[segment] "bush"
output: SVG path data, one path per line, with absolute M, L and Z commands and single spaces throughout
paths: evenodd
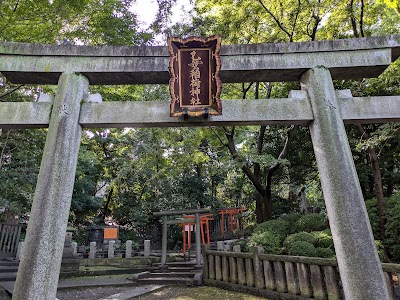
M 315 231 L 310 233 L 315 237 L 315 240 L 314 245 L 317 247 L 334 249 L 333 239 L 331 235 L 325 231 Z M 330 232 L 330 231 L 331 230 L 327 231 Z
M 311 243 L 304 241 L 296 241 L 291 244 L 288 250 L 288 254 L 294 256 L 301 256 L 316 257 L 317 253 L 317 251 L 315 247 Z
M 320 247 L 316 248 L 316 255 L 317 257 L 326 258 L 334 258 L 335 254 L 335 253 L 332 249 L 328 248 L 327 248 Z
M 239 245 L 240 247 L 242 252 L 249 252 L 249 240 L 247 239 L 239 239 L 231 244 L 233 245 L 231 246 Z
M 281 251 L 280 246 L 280 238 L 276 235 L 273 233 L 269 231 L 265 231 L 263 232 L 259 232 L 255 233 L 249 238 L 249 242 L 248 245 L 250 249 L 254 246 L 262 246 L 264 249 L 265 253 L 272 254 L 280 254 Z
M 289 227 L 290 225 L 287 221 L 276 219 L 277 220 L 272 220 L 264 222 L 255 226 L 253 233 L 260 233 L 268 231 L 277 236 L 278 237 L 280 242 L 284 240 L 284 238 L 288 235 L 289 231 Z
M 281 220 L 283 220 L 289 223 L 289 233 L 296 233 L 292 230 L 294 226 L 294 224 L 303 216 L 300 214 L 292 213 L 294 214 L 289 214 L 283 215 L 278 218 Z
M 299 232 L 304 231 L 309 232 L 316 231 L 320 231 L 326 229 L 328 226 L 328 224 L 325 216 L 321 214 L 313 213 L 311 214 L 307 214 L 303 216 L 294 224 L 293 228 L 294 232 Z
M 283 244 L 286 249 L 289 249 L 294 242 L 301 241 L 305 241 L 311 244 L 314 244 L 316 240 L 315 236 L 309 233 L 305 232 L 298 232 L 300 233 L 295 233 L 290 235 L 285 239 Z

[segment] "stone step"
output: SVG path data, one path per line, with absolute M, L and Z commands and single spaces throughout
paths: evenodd
M 14 261 L 10 261 L 0 260 L 0 266 L 17 266 L 18 268 L 19 263 Z
M 171 272 L 195 272 L 198 270 L 196 270 L 192 267 L 174 267 L 168 266 L 168 271 Z
M 17 272 L 9 272 L 7 273 L 0 273 L 0 282 L 7 281 L 14 281 L 16 280 Z
M 193 276 L 197 273 L 185 272 L 172 272 L 170 273 L 150 273 L 148 278 L 157 278 L 161 277 L 170 278 L 186 278 L 195 277 Z
M 0 274 L 3 273 L 13 272 L 17 272 L 18 270 L 18 265 L 14 266 L 11 265 L 7 266 L 1 266 L 0 264 Z
M 176 284 L 193 285 L 193 278 L 172 277 L 148 277 L 146 278 L 142 278 L 138 280 L 138 283 L 141 284 Z

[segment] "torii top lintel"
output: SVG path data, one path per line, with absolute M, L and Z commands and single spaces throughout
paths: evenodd
M 329 68 L 333 79 L 353 79 L 379 76 L 390 64 L 400 56 L 400 35 L 388 35 L 388 36 L 313 42 L 236 45 L 222 45 L 220 53 L 222 64 L 220 76 L 222 82 L 279 81 L 296 81 L 308 69 L 321 65 Z M 89 80 L 90 84 L 167 84 L 169 80 L 169 53 L 167 47 L 159 46 L 142 46 L 138 47 L 122 46 L 88 46 L 31 44 L 2 42 L 0 46 L 0 72 L 13 83 L 56 84 L 61 72 L 75 72 L 84 74 Z

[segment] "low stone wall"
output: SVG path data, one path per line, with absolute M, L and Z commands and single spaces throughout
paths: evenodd
M 152 264 L 160 261 L 160 257 L 140 257 L 122 258 L 117 257 L 113 258 L 100 258 L 88 259 L 90 258 L 79 259 L 81 267 L 82 266 L 110 266 L 127 268 L 142 265 L 152 265 Z
M 252 253 L 244 253 L 236 248 L 237 252 L 223 251 L 213 251 L 203 248 L 203 274 L 204 284 L 256 294 L 273 299 L 327 299 L 331 300 L 344 299 L 341 282 L 336 260 L 319 258 L 263 254 L 263 247 L 254 247 Z M 398 277 L 400 273 L 400 264 L 382 264 L 385 277 L 391 299 L 395 299 L 395 290 L 400 288 Z

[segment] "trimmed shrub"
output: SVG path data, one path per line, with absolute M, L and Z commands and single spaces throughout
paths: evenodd
M 328 223 L 325 216 L 321 214 L 313 213 L 311 214 L 307 214 L 303 216 L 294 224 L 293 228 L 294 232 L 299 232 L 304 231 L 308 232 L 324 230 L 328 227 Z
M 280 238 L 276 235 L 273 233 L 269 231 L 265 231 L 263 232 L 258 232 L 253 234 L 249 239 L 249 244 L 248 242 L 249 249 L 254 246 L 262 246 L 264 249 L 265 253 L 272 254 L 280 254 L 281 250 L 280 245 Z
M 317 257 L 326 258 L 334 258 L 335 256 L 335 252 L 331 249 L 329 248 L 325 248 L 319 247 L 317 248 L 316 249 L 316 255 Z
M 301 214 L 291 213 L 293 214 L 288 214 L 280 216 L 279 219 L 279 220 L 283 220 L 289 223 L 289 233 L 295 233 L 292 231 L 290 231 L 290 228 L 293 228 L 294 224 L 303 216 Z
M 316 240 L 315 236 L 310 233 L 304 232 L 298 232 L 300 233 L 295 233 L 290 235 L 286 237 L 283 244 L 286 249 L 289 249 L 294 242 L 301 241 L 305 241 L 311 244 L 314 244 Z
M 289 232 L 289 228 L 290 224 L 286 221 L 277 219 L 276 220 L 272 220 L 264 222 L 255 226 L 253 233 L 253 235 L 257 233 L 260 233 L 268 231 L 275 235 L 279 238 L 279 241 L 283 241 L 286 236 L 287 236 Z
M 314 245 L 317 247 L 334 249 L 333 239 L 332 236 L 324 231 L 315 231 L 310 233 L 315 237 L 315 240 Z
M 301 256 L 316 257 L 317 253 L 317 251 L 315 247 L 311 243 L 304 241 L 296 241 L 291 244 L 288 250 L 288 254 L 294 256 Z

